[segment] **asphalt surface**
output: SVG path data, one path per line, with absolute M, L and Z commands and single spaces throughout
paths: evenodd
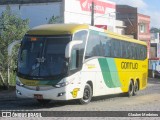
M 151 119 L 158 120 L 160 116 L 160 79 L 149 79 L 148 82 L 148 87 L 144 90 L 138 92 L 138 95 L 131 97 L 127 97 L 123 94 L 114 95 L 98 97 L 92 99 L 91 103 L 87 105 L 80 105 L 75 101 L 53 101 L 45 105 L 43 105 L 39 104 L 36 100 L 30 99 L 22 99 L 16 98 L 15 93 L 15 91 L 0 91 L 0 110 L 3 111 L 18 110 L 23 111 L 45 111 L 46 115 L 48 114 L 46 111 L 62 111 L 57 113 L 59 117 L 53 117 L 56 119 L 74 119 L 73 117 L 69 118 L 62 116 L 66 116 L 69 114 L 76 116 L 77 112 L 71 114 L 70 110 L 71 111 L 82 111 L 80 117 L 76 117 L 76 119 L 91 119 L 91 116 L 93 116 L 92 119 L 117 119 L 117 117 L 114 118 L 106 117 L 108 115 L 99 115 L 102 116 L 97 118 L 96 116 L 100 116 L 98 115 L 103 113 L 101 112 L 88 112 L 91 111 L 111 111 L 111 115 L 115 110 L 115 115 L 116 117 L 118 113 L 121 118 L 119 119 L 129 119 L 131 120 L 135 118 L 135 116 L 128 117 L 126 118 L 122 116 L 126 114 L 127 113 L 123 113 L 123 111 L 132 112 L 137 111 L 141 111 L 146 112 L 146 111 L 154 113 L 158 112 L 158 118 L 153 116 L 147 117 L 140 117 L 136 116 L 136 119 L 143 119 L 141 120 Z M 90 116 L 89 118 L 83 117 L 85 116 Z M 85 112 L 83 111 L 89 111 L 87 112 L 83 113 Z M 68 110 L 69 112 L 68 114 L 67 112 Z M 104 114 L 108 114 L 110 113 L 106 113 Z M 50 119 L 52 118 L 47 118 Z M 65 113 L 66 110 L 66 114 Z

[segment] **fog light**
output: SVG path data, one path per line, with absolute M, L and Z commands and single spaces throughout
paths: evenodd
M 16 90 L 19 95 L 22 95 L 20 91 Z
M 62 93 L 58 93 L 57 97 L 63 96 L 65 93 L 66 92 L 60 92 Z

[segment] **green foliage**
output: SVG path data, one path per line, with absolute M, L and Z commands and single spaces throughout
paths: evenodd
M 12 53 L 12 57 L 10 58 L 8 58 L 8 50 L 7 52 L 8 45 L 12 43 L 13 41 L 22 39 L 24 35 L 29 28 L 29 19 L 24 19 L 26 20 L 21 19 L 18 15 L 12 12 L 10 7 L 8 6 L 7 6 L 5 11 L 3 11 L 0 17 L 0 70 L 3 76 L 5 81 L 7 81 L 7 73 L 8 63 L 12 63 L 10 64 L 11 72 L 11 77 L 14 78 L 12 72 L 16 64 L 17 56 L 16 58 L 18 51 L 18 46 L 15 47 Z M 13 81 L 10 83 L 14 83 Z
M 157 28 L 152 27 L 150 31 L 152 33 L 160 33 L 160 27 L 159 29 Z
M 61 16 L 54 16 L 54 15 L 49 19 L 48 24 L 49 24 L 62 23 L 62 21 L 60 17 Z

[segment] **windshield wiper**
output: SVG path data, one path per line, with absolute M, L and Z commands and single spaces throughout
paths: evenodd
M 46 59 L 47 58 L 41 57 L 43 58 L 36 58 L 38 63 L 44 63 Z

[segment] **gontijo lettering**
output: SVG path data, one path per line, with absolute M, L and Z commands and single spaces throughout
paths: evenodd
M 138 69 L 138 63 L 130 62 L 122 62 L 121 64 L 121 68 L 124 69 Z

